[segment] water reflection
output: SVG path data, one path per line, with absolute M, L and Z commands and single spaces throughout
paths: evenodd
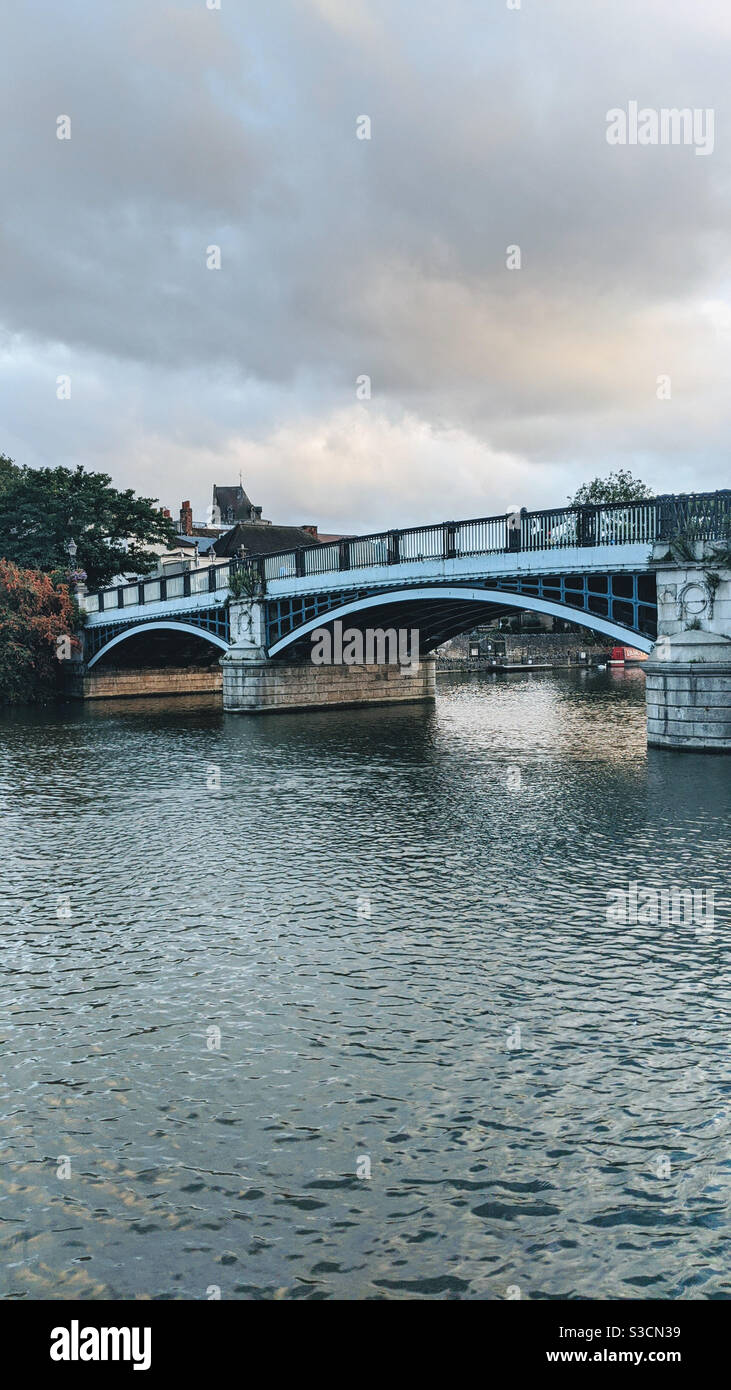
M 245 718 L 223 714 L 215 697 L 109 703 L 7 716 L 0 725 L 5 881 L 2 946 L 4 1145 L 0 1167 L 4 1293 L 10 1297 L 202 1297 L 213 1282 L 228 1297 L 502 1297 L 513 1283 L 528 1297 L 729 1296 L 727 995 L 729 770 L 724 758 L 645 749 L 642 671 L 441 676 L 438 705 Z M 607 887 L 628 882 L 713 886 L 719 907 L 710 940 L 685 927 L 607 923 Z M 356 1177 L 358 1155 L 370 1157 L 371 1180 Z M 71 1178 L 56 1177 L 58 1156 L 70 1157 Z

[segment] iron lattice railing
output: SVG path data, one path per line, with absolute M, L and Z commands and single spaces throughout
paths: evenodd
M 721 492 L 659 497 L 640 502 L 569 507 L 511 514 L 384 532 L 245 559 L 261 588 L 279 579 L 307 578 L 379 566 L 513 552 L 530 552 L 613 545 L 647 544 L 682 536 L 689 540 L 720 540 L 731 538 L 731 490 Z
M 731 540 L 731 489 L 717 492 L 662 496 L 642 501 L 517 512 L 457 522 L 447 522 L 347 538 L 326 544 L 316 542 L 298 549 L 239 558 L 174 577 L 143 580 L 87 595 L 83 603 L 90 614 L 115 609 L 115 620 L 120 620 L 125 607 L 228 588 L 232 573 L 244 571 L 247 593 L 263 592 L 272 581 L 345 573 L 379 566 L 503 553 L 553 550 L 608 545 L 647 544 L 681 537 L 689 541 Z

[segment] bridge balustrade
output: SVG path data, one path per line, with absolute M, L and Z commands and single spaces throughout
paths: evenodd
M 388 564 L 388 539 L 387 535 L 371 538 L 352 538 L 346 542 L 348 548 L 347 552 L 348 568 L 354 568 Z
M 339 546 L 336 542 L 331 544 L 305 548 L 303 552 L 304 566 L 304 572 L 308 575 L 317 575 L 338 569 Z
M 461 522 L 456 525 L 455 547 L 458 555 L 467 556 L 494 553 L 499 553 L 505 550 L 506 538 L 506 521 L 504 516 L 480 520 Z
M 442 525 L 401 531 L 401 562 L 405 561 L 442 558 L 444 553 L 444 533 Z
M 538 551 L 602 545 L 648 544 L 678 535 L 697 540 L 731 539 L 731 490 L 716 493 L 663 496 L 636 503 L 570 507 L 532 512 L 522 511 L 513 523 L 506 514 L 457 522 L 449 522 L 350 538 L 334 543 L 314 543 L 298 550 L 249 557 L 160 579 L 140 581 L 84 596 L 83 605 L 89 613 L 227 588 L 232 570 L 243 564 L 254 580 L 266 585 L 272 581 L 424 560 L 438 560 L 515 551 Z
M 548 511 L 523 517 L 521 521 L 520 546 L 515 548 L 538 550 L 575 546 L 579 544 L 579 519 L 576 510 L 562 509 L 558 511 Z
M 283 578 L 292 578 L 296 576 L 296 557 L 295 552 L 277 554 L 272 558 L 266 556 L 262 558 L 262 573 L 265 581 Z
M 608 508 L 598 513 L 595 528 L 597 544 L 653 543 L 658 537 L 657 510 L 654 506 L 639 505 L 629 508 Z

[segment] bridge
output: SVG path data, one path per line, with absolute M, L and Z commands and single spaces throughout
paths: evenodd
M 419 679 L 398 669 L 318 671 L 310 661 L 313 631 L 341 622 L 357 633 L 373 629 L 417 629 L 421 659 L 453 636 L 516 610 L 529 610 L 578 623 L 615 641 L 652 653 L 660 636 L 667 641 L 689 613 L 687 595 L 678 599 L 678 577 L 684 564 L 683 594 L 706 584 L 704 611 L 696 594 L 691 618 L 705 611 L 714 637 L 725 639 L 725 573 L 715 558 L 731 542 L 731 491 L 658 497 L 643 502 L 513 512 L 496 516 L 388 531 L 254 557 L 247 556 L 167 578 L 145 579 L 84 595 L 86 670 L 107 665 L 129 639 L 167 634 L 213 646 L 223 654 L 224 705 L 228 708 L 257 710 L 432 697 L 434 664 L 423 662 Z M 658 582 L 669 605 L 668 568 L 677 574 L 673 598 L 680 617 L 661 612 Z M 708 588 L 709 563 L 721 577 Z

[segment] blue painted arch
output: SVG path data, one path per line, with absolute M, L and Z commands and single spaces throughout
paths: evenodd
M 108 652 L 120 643 L 132 637 L 155 630 L 170 630 L 192 635 L 219 647 L 225 651 L 229 649 L 229 644 L 219 636 L 203 628 L 188 623 L 169 621 L 153 621 L 146 623 L 139 623 L 132 625 L 108 641 L 87 663 L 87 669 L 91 668 Z
M 275 656 L 307 634 L 336 620 L 365 613 L 370 609 L 381 608 L 399 604 L 451 600 L 462 604 L 471 602 L 538 612 L 564 620 L 604 634 L 622 644 L 626 644 L 648 653 L 652 651 L 654 639 L 627 627 L 583 610 L 527 594 L 500 589 L 454 586 L 430 586 L 426 587 L 409 587 L 397 592 L 381 592 L 357 599 L 326 611 L 300 625 L 269 648 L 269 656 Z

